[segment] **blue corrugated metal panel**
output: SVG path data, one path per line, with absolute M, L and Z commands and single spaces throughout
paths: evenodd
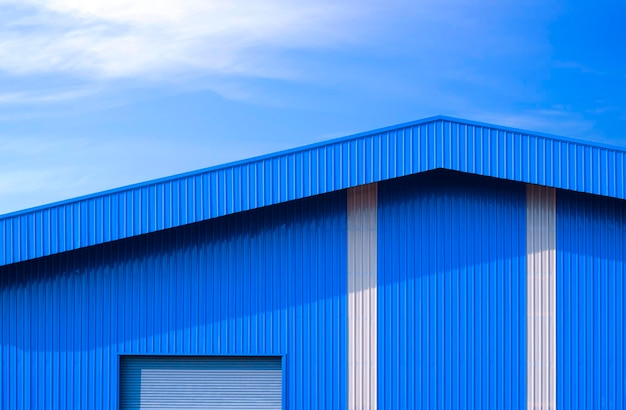
M 557 404 L 559 408 L 576 409 L 626 409 L 626 341 L 625 337 L 626 317 L 626 202 L 593 196 L 558 191 L 557 200 Z
M 0 268 L 0 308 L 2 312 L 0 327 L 0 409 L 65 408 L 103 409 L 118 408 L 119 354 L 216 355 L 263 355 L 284 356 L 288 408 L 345 408 L 347 404 L 346 334 L 347 250 L 346 191 L 335 193 L 231 216 Z
M 379 185 L 379 244 L 378 255 L 379 301 L 378 306 L 379 408 L 392 409 L 427 408 L 526 409 L 526 204 L 524 186 L 473 176 L 438 171 L 429 175 L 415 176 Z
M 442 117 L 436 117 L 324 143 L 146 183 L 8 215 L 0 218 L 0 266 L 119 239 L 125 238 L 314 195 L 440 168 L 626 199 L 626 151 L 507 128 Z

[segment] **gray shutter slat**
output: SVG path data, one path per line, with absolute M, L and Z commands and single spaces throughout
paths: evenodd
M 280 409 L 282 405 L 282 373 L 280 357 L 244 357 L 142 356 L 122 356 L 120 364 L 120 409 L 149 409 L 153 408 L 166 409 L 191 408 L 218 409 Z

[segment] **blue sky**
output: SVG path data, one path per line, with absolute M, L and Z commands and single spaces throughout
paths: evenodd
M 409 1 L 341 1 L 233 0 L 228 2 L 205 0 L 0 0 L 0 214 L 72 197 L 439 114 L 545 132 L 626 147 L 626 1 L 573 2 L 546 0 L 542 2 L 441 0 Z

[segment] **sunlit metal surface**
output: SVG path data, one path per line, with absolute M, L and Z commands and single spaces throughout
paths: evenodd
M 618 149 L 518 130 L 443 117 L 435 117 L 336 140 L 119 189 L 7 215 L 0 217 L 0 265 L 8 264 L 196 222 L 269 205 L 440 168 L 619 198 L 626 198 L 626 151 Z

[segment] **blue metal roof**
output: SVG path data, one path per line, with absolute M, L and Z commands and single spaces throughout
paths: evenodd
M 441 116 L 430 118 L 237 162 L 139 184 L 0 216 L 0 266 L 210 219 L 234 213 L 315 195 L 441 168 L 622 199 L 626 199 L 626 150 L 609 146 Z

